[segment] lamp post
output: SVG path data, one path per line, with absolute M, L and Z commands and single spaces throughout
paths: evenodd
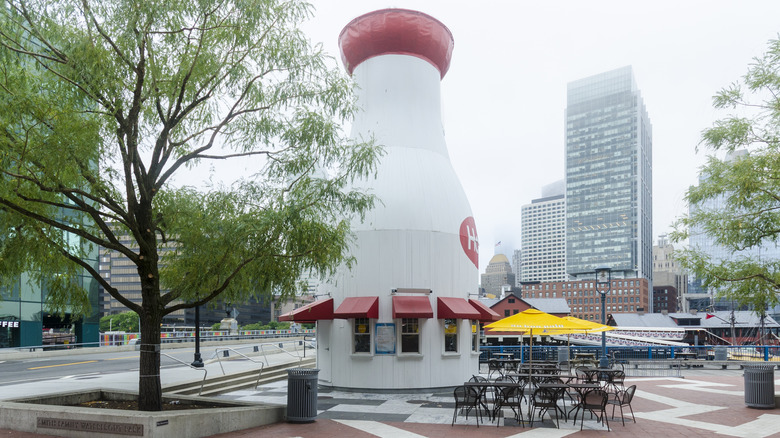
M 195 347 L 194 360 L 191 365 L 194 367 L 204 367 L 200 352 L 200 329 L 199 306 L 195 305 Z
M 601 296 L 601 301 L 602 323 L 606 326 L 606 294 L 611 290 L 611 268 L 604 266 L 596 268 L 596 287 L 597 291 Z M 599 361 L 599 368 L 607 368 L 609 365 L 609 361 L 606 354 L 606 333 L 602 330 L 601 348 L 602 348 L 601 357 Z

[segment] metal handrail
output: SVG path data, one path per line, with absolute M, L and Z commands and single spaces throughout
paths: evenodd
M 266 352 L 264 348 L 266 346 L 270 346 L 277 349 L 282 351 L 282 352 L 291 356 L 299 359 L 299 362 L 302 362 L 305 358 L 301 356 L 296 354 L 291 353 L 285 349 L 279 346 L 278 343 L 264 343 L 259 345 L 259 350 L 263 355 L 267 364 L 268 362 Z M 305 352 L 305 343 L 304 345 L 304 354 Z
M 162 352 L 161 351 L 159 355 L 167 357 L 175 361 L 190 367 L 190 368 L 204 372 L 204 376 L 202 380 L 200 389 L 198 394 L 200 397 L 207 375 L 207 371 L 205 367 L 195 367 L 190 363 L 186 362 Z
M 217 360 L 224 375 L 226 374 L 223 367 L 219 353 L 222 351 L 232 351 L 237 354 L 254 363 L 258 363 L 261 365 L 256 382 L 255 390 L 259 384 L 260 378 L 265 365 L 262 361 L 257 361 L 242 353 L 236 349 L 229 347 L 219 347 L 215 349 L 215 353 Z

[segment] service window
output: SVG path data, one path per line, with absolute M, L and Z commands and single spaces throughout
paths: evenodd
M 367 318 L 355 318 L 354 322 L 353 339 L 353 353 L 371 353 L 371 337 L 369 319 Z
M 457 319 L 443 319 L 444 329 L 444 352 L 458 352 L 458 330 Z
M 403 318 L 401 325 L 401 353 L 420 353 L 420 332 L 419 319 L 415 318 Z

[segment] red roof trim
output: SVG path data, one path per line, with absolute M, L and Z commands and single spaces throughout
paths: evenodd
M 337 308 L 333 315 L 337 319 L 364 318 L 378 319 L 378 313 L 379 301 L 377 296 L 368 296 L 364 297 L 347 297 Z
M 503 318 L 496 312 L 481 302 L 473 299 L 469 299 L 468 301 L 470 305 L 474 307 L 482 316 L 478 320 L 486 322 L 489 321 L 497 321 Z
M 303 322 L 308 323 L 315 322 L 318 320 L 333 320 L 333 298 L 329 298 L 330 299 L 315 301 L 278 317 L 280 321 Z
M 433 318 L 433 311 L 428 296 L 392 296 L 392 318 Z
M 481 317 L 481 313 L 468 303 L 466 299 L 454 297 L 437 297 L 437 318 L 440 319 L 450 318 L 461 319 L 478 319 Z
M 438 20 L 422 12 L 404 9 L 382 9 L 365 14 L 354 19 L 344 27 L 339 36 L 339 45 L 343 62 L 350 75 L 359 64 L 373 57 L 388 54 L 399 54 L 415 56 L 430 63 L 439 70 L 442 79 L 448 70 L 454 45 L 454 40 L 449 29 Z

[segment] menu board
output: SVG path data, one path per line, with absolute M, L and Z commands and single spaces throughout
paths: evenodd
M 396 331 L 394 323 L 377 323 L 375 333 L 375 354 L 396 354 Z

